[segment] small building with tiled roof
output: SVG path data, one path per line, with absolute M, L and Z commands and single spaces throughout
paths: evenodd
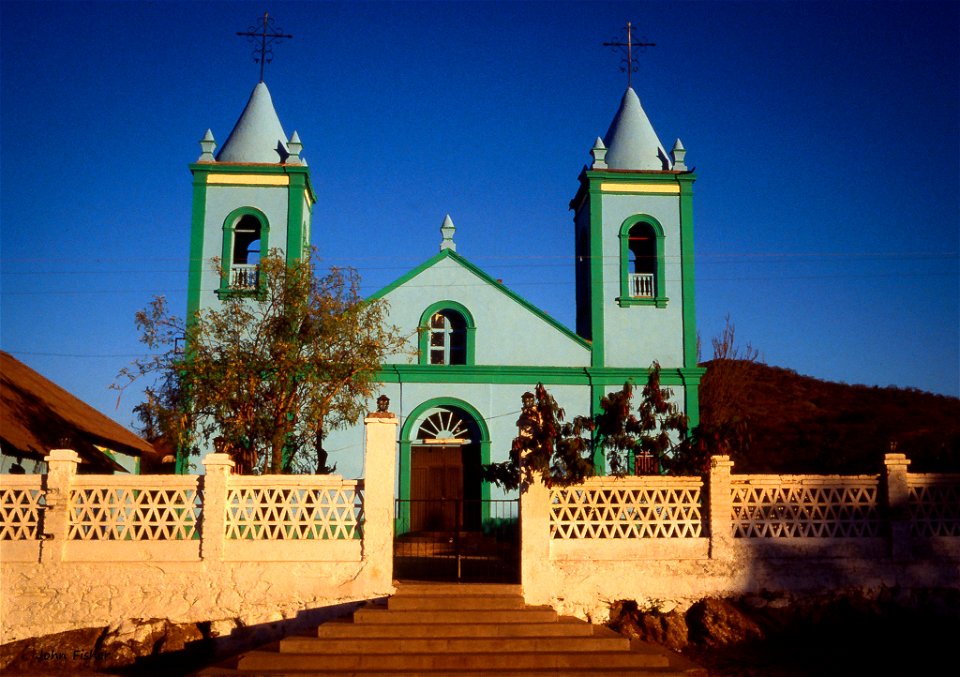
M 82 401 L 4 351 L 0 351 L 0 470 L 5 473 L 45 472 L 46 458 L 52 449 L 68 447 L 80 455 L 79 473 L 139 472 L 143 468 L 157 468 L 161 457 L 151 444 Z

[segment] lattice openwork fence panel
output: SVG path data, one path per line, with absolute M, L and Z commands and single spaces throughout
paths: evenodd
M 67 539 L 86 541 L 96 540 L 135 541 L 191 540 L 199 538 L 198 524 L 201 511 L 201 502 L 197 487 L 197 476 L 135 476 L 131 477 L 95 476 L 85 477 L 81 475 L 74 478 L 70 493 L 68 511 L 69 519 Z
M 911 522 L 911 536 L 920 537 L 960 536 L 960 475 L 945 475 L 909 474 L 907 478 L 908 488 L 908 506 Z
M 627 477 L 616 480 L 601 478 L 570 487 L 556 487 L 551 490 L 551 537 L 555 539 L 586 539 L 699 538 L 702 533 L 701 508 L 702 480 L 695 477 Z
M 879 480 L 878 476 L 795 476 L 743 475 L 731 479 L 733 532 L 735 537 L 784 538 L 815 537 L 872 537 L 882 535 L 880 509 L 878 503 Z
M 232 477 L 227 489 L 226 508 L 226 538 L 248 540 L 304 540 L 359 539 L 362 520 L 362 497 L 356 482 L 313 476 L 271 478 L 257 477 Z
M 0 488 L 0 541 L 21 540 L 37 540 L 41 513 L 45 504 L 45 494 L 41 486 L 41 475 L 26 476 L 4 475 L 3 484 Z

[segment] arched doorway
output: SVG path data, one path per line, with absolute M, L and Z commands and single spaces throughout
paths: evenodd
M 480 526 L 481 479 L 480 474 L 480 431 L 474 419 L 462 409 L 454 406 L 440 406 L 426 414 L 418 426 L 416 436 L 411 442 L 410 469 L 410 530 L 414 532 L 429 532 L 461 530 L 478 530 Z
M 515 582 L 519 576 L 518 555 L 518 501 L 513 499 L 490 499 L 490 486 L 482 481 L 482 464 L 490 462 L 490 434 L 480 413 L 465 401 L 439 397 L 423 403 L 412 411 L 403 423 L 400 434 L 399 494 L 397 498 L 394 573 L 397 578 L 412 580 L 481 580 Z

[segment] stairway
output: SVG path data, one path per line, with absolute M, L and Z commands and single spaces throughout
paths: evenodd
M 526 606 L 517 585 L 483 584 L 401 583 L 396 594 L 384 602 L 371 603 L 357 610 L 352 618 L 330 621 L 319 626 L 315 635 L 288 637 L 269 647 L 244 653 L 226 664 L 202 670 L 195 675 L 294 675 L 378 677 L 468 677 L 476 675 L 515 677 L 546 675 L 574 677 L 628 675 L 635 677 L 707 677 L 707 671 L 661 647 L 627 639 L 611 630 L 568 617 L 559 617 L 552 608 Z

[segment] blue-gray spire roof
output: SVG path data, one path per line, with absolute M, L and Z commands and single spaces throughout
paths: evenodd
M 262 163 L 275 164 L 285 162 L 288 156 L 287 139 L 273 105 L 271 96 L 264 82 L 260 82 L 254 89 L 247 104 L 232 131 L 217 155 L 217 162 L 242 163 Z
M 608 168 L 616 169 L 641 170 L 670 170 L 670 163 L 667 155 L 643 108 L 637 95 L 632 88 L 628 87 L 623 97 L 619 108 L 603 140 L 607 150 L 604 160 Z

